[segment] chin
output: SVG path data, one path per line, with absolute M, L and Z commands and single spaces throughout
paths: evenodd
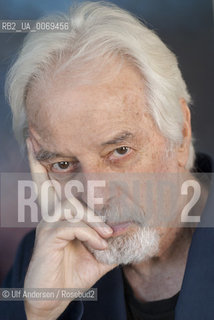
M 108 248 L 104 250 L 97 250 L 92 248 L 88 245 L 86 245 L 89 251 L 93 254 L 97 261 L 102 263 L 111 265 L 112 264 L 125 265 L 133 263 L 138 263 L 149 259 L 157 255 L 159 250 L 159 244 L 160 240 L 158 232 L 154 229 L 147 227 L 148 228 L 138 226 L 136 231 L 132 232 L 128 232 L 124 234 L 114 237 L 112 237 L 107 240 L 108 244 Z

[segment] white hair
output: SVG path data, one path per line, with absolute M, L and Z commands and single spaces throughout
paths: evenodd
M 72 6 L 68 15 L 61 14 L 47 18 L 56 21 L 67 19 L 71 26 L 69 32 L 43 32 L 29 33 L 24 42 L 17 59 L 9 71 L 6 82 L 6 92 L 13 115 L 13 127 L 15 135 L 21 146 L 24 148 L 27 129 L 28 128 L 25 104 L 27 90 L 32 80 L 38 78 L 44 68 L 48 65 L 53 65 L 54 58 L 69 55 L 69 65 L 81 66 L 86 62 L 93 62 L 98 58 L 106 56 L 109 60 L 112 55 L 123 57 L 135 65 L 142 74 L 145 84 L 146 92 L 147 108 L 163 136 L 170 142 L 171 147 L 182 143 L 183 139 L 182 131 L 184 122 L 183 114 L 179 100 L 183 98 L 190 105 L 191 99 L 179 69 L 176 57 L 153 31 L 149 29 L 133 15 L 113 4 L 102 2 L 86 2 Z M 195 155 L 192 139 L 189 151 L 189 157 L 186 166 L 187 170 L 193 167 Z

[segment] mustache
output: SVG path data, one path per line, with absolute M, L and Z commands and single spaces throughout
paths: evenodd
M 101 210 L 94 210 L 95 214 L 101 217 L 103 221 L 104 222 L 108 224 L 115 224 L 119 223 L 128 222 L 127 221 L 135 223 L 141 226 L 145 226 L 145 218 L 146 216 L 144 210 L 137 204 L 132 201 L 127 201 L 127 197 L 126 199 L 121 197 L 121 198 L 112 199 L 107 203 L 103 206 Z

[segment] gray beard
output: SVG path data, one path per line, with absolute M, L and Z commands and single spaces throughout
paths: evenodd
M 160 240 L 157 230 L 147 227 L 137 226 L 137 230 L 136 230 L 131 233 L 125 233 L 116 237 L 112 237 L 107 240 L 108 244 L 107 249 L 103 250 L 98 250 L 93 248 L 86 244 L 86 246 L 91 253 L 93 254 L 97 261 L 106 264 L 120 264 L 124 265 L 132 263 L 136 263 L 147 260 L 157 254 L 159 250 L 159 244 Z
M 96 214 L 102 217 L 103 222 L 110 225 L 128 221 L 134 223 L 135 228 L 117 236 L 105 239 L 108 243 L 108 247 L 104 250 L 98 250 L 93 248 L 89 245 L 85 244 L 89 251 L 93 254 L 97 261 L 106 264 L 120 264 L 127 265 L 125 264 L 135 263 L 147 260 L 152 257 L 158 254 L 159 248 L 160 237 L 157 230 L 147 225 L 146 216 L 144 211 L 138 204 L 131 200 L 127 203 L 127 198 L 124 193 L 120 197 L 114 198 L 106 204 L 104 206 L 100 211 L 96 212 Z

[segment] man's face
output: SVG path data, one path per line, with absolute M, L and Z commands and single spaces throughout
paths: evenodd
M 86 175 L 91 173 L 104 174 L 113 173 L 117 174 L 126 173 L 139 173 L 176 172 L 180 170 L 175 157 L 166 157 L 167 142 L 156 127 L 151 117 L 146 111 L 146 100 L 144 83 L 141 74 L 133 67 L 125 63 L 118 74 L 114 75 L 114 64 L 106 67 L 102 72 L 112 74 L 108 81 L 102 81 L 102 73 L 99 79 L 86 85 L 80 85 L 74 83 L 66 72 L 54 76 L 50 74 L 49 81 L 45 87 L 38 82 L 32 85 L 27 97 L 27 110 L 31 136 L 34 148 L 39 157 L 41 164 L 45 166 L 50 177 L 56 179 L 62 184 L 72 178 L 76 171 Z M 157 230 L 146 228 L 137 224 L 133 224 L 109 240 L 109 249 L 102 251 L 92 251 L 99 260 L 109 263 L 114 262 L 125 263 L 142 260 L 157 253 L 159 242 L 159 234 Z M 111 216 L 113 217 L 116 211 L 117 201 L 117 194 L 112 201 L 105 196 L 104 207 L 108 204 L 108 221 L 111 225 Z M 54 154 L 46 160 L 41 150 L 45 150 Z M 117 218 L 117 223 L 127 221 L 121 216 Z M 82 194 L 82 201 L 87 202 L 85 194 Z M 144 214 L 142 206 L 137 214 Z M 124 247 L 123 253 L 119 248 Z M 136 248 L 133 253 L 133 244 Z

